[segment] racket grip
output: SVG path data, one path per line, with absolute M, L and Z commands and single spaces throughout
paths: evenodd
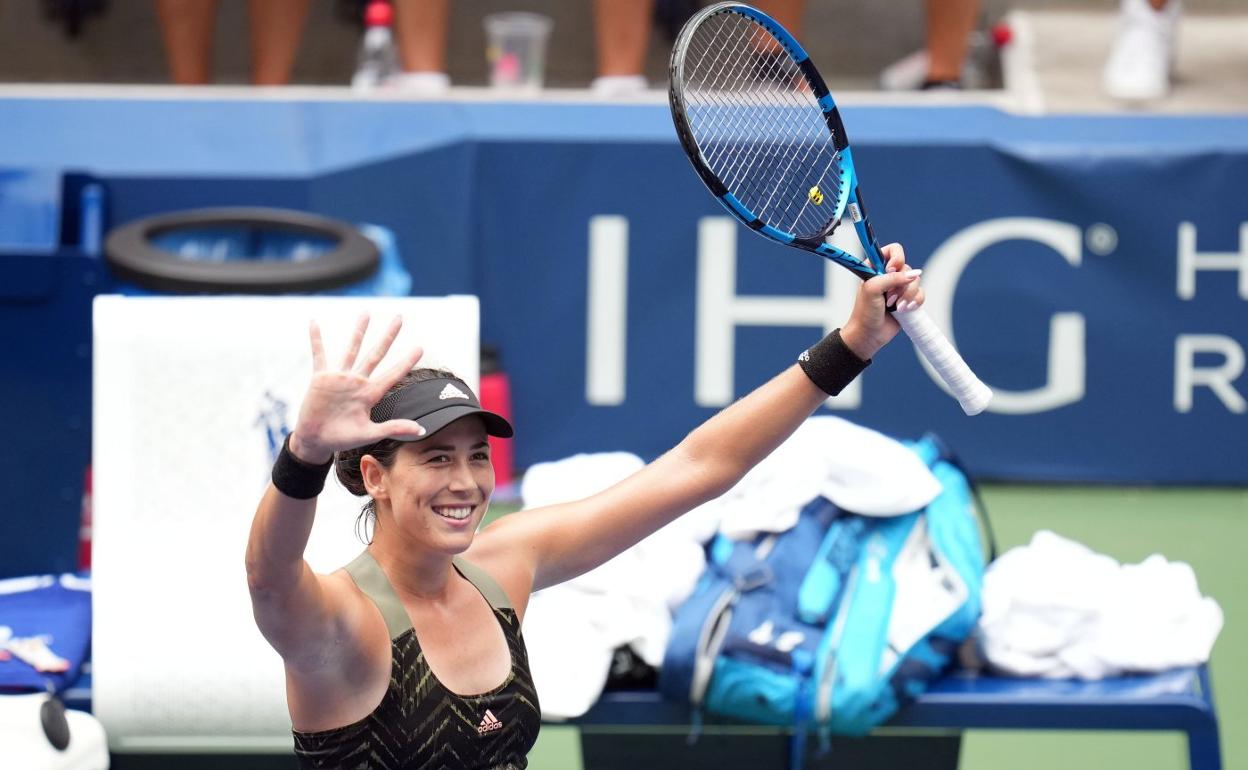
M 938 373 L 949 391 L 958 401 L 967 415 L 977 415 L 985 409 L 992 397 L 992 392 L 971 370 L 957 351 L 923 309 L 920 307 L 911 311 L 896 311 L 894 316 L 913 343 L 927 361 Z

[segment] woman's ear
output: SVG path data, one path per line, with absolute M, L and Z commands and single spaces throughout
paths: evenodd
M 387 473 L 385 468 L 373 456 L 365 454 L 360 458 L 360 471 L 366 491 L 373 500 L 388 499 L 386 488 Z

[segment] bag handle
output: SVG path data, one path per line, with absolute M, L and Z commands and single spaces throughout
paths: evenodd
M 937 450 L 938 458 L 947 462 L 959 471 L 966 479 L 975 503 L 975 507 L 988 551 L 986 564 L 994 562 L 998 555 L 998 546 L 994 530 L 988 514 L 988 510 L 976 481 L 959 458 L 936 433 L 926 432 L 921 440 L 929 441 Z

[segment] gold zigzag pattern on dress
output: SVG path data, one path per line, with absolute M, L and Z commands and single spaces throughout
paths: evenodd
M 450 691 L 437 680 L 424 658 L 414 631 L 409 629 L 392 641 L 393 666 L 390 686 L 377 710 L 356 724 L 317 733 L 294 733 L 301 768 L 314 770 L 525 770 L 526 756 L 535 741 L 540 721 L 540 707 L 528 668 L 527 652 L 513 608 L 493 609 L 507 640 L 514 666 L 502 686 L 486 694 L 464 697 Z M 479 730 L 487 710 L 501 727 Z

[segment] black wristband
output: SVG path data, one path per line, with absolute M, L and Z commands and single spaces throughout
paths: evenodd
M 276 489 L 292 499 L 311 499 L 317 497 L 323 489 L 328 472 L 333 465 L 333 459 L 322 465 L 314 465 L 299 459 L 289 451 L 290 434 L 285 439 L 272 471 L 272 481 Z
M 863 361 L 842 341 L 839 327 L 798 357 L 798 364 L 813 383 L 830 396 L 836 396 L 871 363 L 870 359 Z

